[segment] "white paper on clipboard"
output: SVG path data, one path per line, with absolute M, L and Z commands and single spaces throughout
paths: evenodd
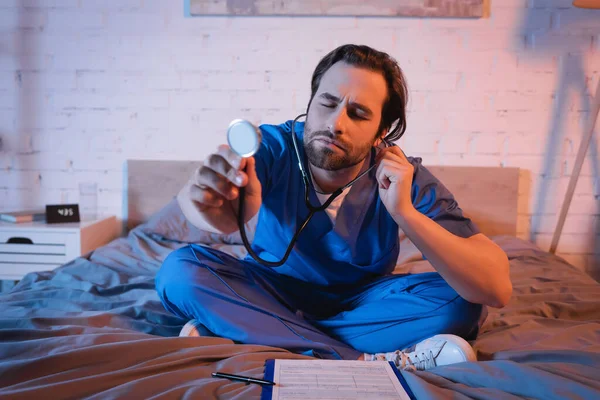
M 274 366 L 273 381 L 277 384 L 273 387 L 272 400 L 313 399 L 347 399 L 410 400 L 409 396 L 402 386 L 389 363 L 384 361 L 310 360 L 276 359 Z

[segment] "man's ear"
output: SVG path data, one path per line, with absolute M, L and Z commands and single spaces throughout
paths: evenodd
M 383 141 L 383 140 L 387 135 L 388 130 L 387 129 L 383 129 L 382 131 L 377 134 L 374 144 L 375 147 L 378 147 Z

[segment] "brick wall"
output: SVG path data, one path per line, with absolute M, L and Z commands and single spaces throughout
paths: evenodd
M 122 215 L 123 160 L 135 158 L 170 159 L 202 159 L 225 139 L 225 129 L 232 118 L 245 117 L 257 123 L 279 123 L 303 111 L 308 101 L 310 75 L 320 57 L 337 45 L 349 42 L 368 44 L 392 54 L 405 70 L 412 93 L 408 131 L 400 143 L 409 154 L 422 156 L 427 164 L 505 166 L 516 166 L 530 171 L 519 222 L 519 235 L 548 248 L 590 108 L 591 94 L 600 75 L 600 12 L 574 9 L 567 0 L 493 0 L 490 19 L 339 18 L 229 18 L 223 17 L 183 18 L 183 1 L 123 0 L 116 2 L 77 0 L 5 0 L 0 3 L 0 209 L 10 209 L 56 202 L 78 202 L 80 182 L 98 182 L 100 211 Z M 587 156 L 558 251 L 581 269 L 600 271 L 600 146 L 595 138 Z

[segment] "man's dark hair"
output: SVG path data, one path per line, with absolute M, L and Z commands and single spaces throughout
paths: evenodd
M 383 106 L 381 122 L 378 131 L 378 136 L 385 129 L 389 130 L 385 140 L 395 141 L 403 135 L 406 129 L 406 110 L 408 99 L 408 89 L 404 75 L 396 60 L 387 54 L 364 45 L 345 44 L 335 49 L 322 58 L 313 72 L 311 84 L 311 96 L 308 106 L 309 107 L 319 87 L 322 77 L 328 69 L 341 60 L 350 65 L 382 73 L 387 84 L 387 97 Z

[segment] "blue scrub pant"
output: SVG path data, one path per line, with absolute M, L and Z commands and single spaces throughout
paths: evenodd
M 409 275 L 389 275 L 358 285 L 327 287 L 312 284 L 279 274 L 267 267 L 236 259 L 225 253 L 199 245 L 189 245 L 172 252 L 165 260 L 156 277 L 156 287 L 165 309 L 183 318 L 198 320 L 217 336 L 228 338 L 239 343 L 268 345 L 287 349 L 293 352 L 329 359 L 356 359 L 363 353 L 374 353 L 401 350 L 436 334 L 447 333 L 462 336 L 468 340 L 474 339 L 478 332 L 482 306 L 468 302 L 462 298 L 436 273 Z

